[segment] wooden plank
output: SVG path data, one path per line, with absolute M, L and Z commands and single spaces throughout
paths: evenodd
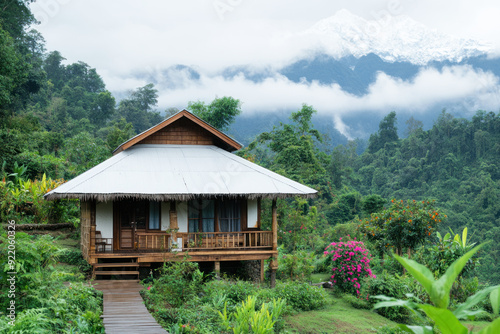
M 104 267 L 139 267 L 139 264 L 136 262 L 132 262 L 134 263 L 97 263 L 93 265 L 95 268 Z
M 147 310 L 139 293 L 142 287 L 138 282 L 109 280 L 97 280 L 93 282 L 93 287 L 103 292 L 103 313 L 102 317 L 106 334 L 123 333 L 169 334 L 156 321 Z
M 97 271 L 96 270 L 95 275 L 139 275 L 139 271 Z

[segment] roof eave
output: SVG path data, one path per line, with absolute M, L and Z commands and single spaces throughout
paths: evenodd
M 280 198 L 281 199 L 294 197 L 309 198 L 313 198 L 317 196 L 317 192 L 311 193 L 261 193 L 239 194 L 229 194 L 225 193 L 215 194 L 150 194 L 116 193 L 107 194 L 91 193 L 64 193 L 50 192 L 43 197 L 47 200 L 70 199 L 77 199 L 85 201 L 94 201 L 103 202 L 130 199 L 160 201 L 187 201 L 192 199 L 201 198 L 211 199 L 222 198 L 239 198 L 256 199 L 261 198 L 276 199 Z

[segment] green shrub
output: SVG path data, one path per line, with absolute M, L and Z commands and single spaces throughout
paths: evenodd
M 67 287 L 62 283 L 81 275 L 56 270 L 54 266 L 58 256 L 64 251 L 56 245 L 54 240 L 50 235 L 32 236 L 18 232 L 16 238 L 17 281 L 16 286 L 16 320 L 14 326 L 8 325 L 6 317 L 0 317 L 0 332 L 5 333 L 102 333 L 103 329 L 101 316 L 102 310 L 102 293 L 80 282 L 72 283 Z M 0 263 L 5 263 L 7 253 L 5 248 L 8 244 L 4 234 L 0 239 Z M 0 282 L 1 290 L 6 290 L 5 286 L 1 286 L 6 282 L 3 278 Z M 2 298 L 1 304 L 8 303 L 8 298 Z M 6 272 L 1 272 L 2 276 Z
M 271 302 L 262 304 L 259 308 L 256 305 L 256 296 L 248 296 L 246 300 L 242 302 L 240 306 L 237 306 L 233 312 L 229 313 L 227 311 L 227 301 L 222 312 L 218 312 L 223 326 L 226 330 L 232 330 L 234 334 L 245 333 L 269 333 L 273 331 L 275 323 L 279 319 L 285 308 L 285 300 L 278 299 L 278 300 L 273 299 Z
M 394 298 L 403 299 L 407 299 L 406 294 L 411 292 L 409 284 L 409 279 L 396 275 L 392 275 L 386 272 L 384 272 L 373 279 L 366 280 L 366 283 L 363 288 L 362 294 L 372 307 L 378 300 L 369 297 L 381 295 L 389 296 Z M 407 308 L 401 307 L 393 307 L 391 308 L 382 308 L 376 310 L 379 314 L 393 321 L 404 323 L 409 323 L 410 319 L 410 312 Z
M 365 299 L 349 294 L 344 294 L 342 297 L 343 300 L 350 304 L 353 308 L 360 309 L 371 309 L 372 307 L 370 303 Z
M 0 205 L 1 214 L 0 215 L 8 220 L 15 220 L 17 224 L 24 223 L 37 223 L 41 224 L 74 221 L 77 204 L 76 200 L 54 201 L 46 201 L 42 196 L 50 190 L 55 188 L 64 182 L 64 180 L 54 180 L 47 178 L 44 173 L 41 180 L 31 180 L 22 178 L 18 178 L 14 181 L 0 181 L 2 185 L 0 189 L 0 200 L 2 201 Z
M 291 254 L 279 254 L 279 265 L 277 271 L 277 278 L 280 279 L 303 280 L 309 279 L 314 269 L 314 254 L 309 252 L 303 251 L 297 251 Z
M 383 258 L 376 256 L 375 255 L 370 263 L 370 266 L 373 272 L 377 273 L 385 271 L 389 274 L 396 275 L 403 275 L 404 270 L 402 266 L 391 256 L 387 254 L 383 254 Z
M 332 254 L 322 254 L 321 256 L 317 256 L 314 261 L 314 267 L 313 272 L 316 273 L 326 273 L 330 274 L 331 270 Z
M 323 240 L 339 240 L 339 238 L 344 238 L 348 235 L 350 240 L 354 240 L 355 237 L 358 241 L 363 235 L 358 231 L 358 227 L 359 219 L 355 219 L 351 221 L 343 224 L 337 224 L 326 229 L 323 234 Z M 322 244 L 318 244 L 315 250 L 316 254 L 321 254 L 325 251 L 324 243 Z
M 450 294 L 453 284 L 469 261 L 486 243 L 483 243 L 469 251 L 464 255 L 452 263 L 443 276 L 436 280 L 431 270 L 415 261 L 395 255 L 394 256 L 423 287 L 428 295 L 429 299 L 432 304 L 424 304 L 421 302 L 406 301 L 386 296 L 376 296 L 382 301 L 374 305 L 374 309 L 405 306 L 417 314 L 423 312 L 433 322 L 432 326 L 444 333 L 470 333 L 471 331 L 460 322 L 459 319 L 474 319 L 474 317 L 485 312 L 477 309 L 478 305 L 485 297 L 489 295 L 490 301 L 494 314 L 498 316 L 500 308 L 500 285 L 488 287 L 479 291 L 453 310 L 449 309 L 450 305 Z M 480 333 L 497 333 L 500 328 L 500 318 L 498 318 L 481 330 Z M 425 326 L 412 326 L 400 325 L 399 327 L 414 333 L 430 332 L 434 328 Z
M 203 287 L 204 298 L 202 299 L 206 302 L 216 300 L 222 296 L 232 304 L 240 303 L 246 299 L 249 295 L 255 294 L 257 290 L 256 286 L 252 283 L 247 281 L 235 280 L 214 280 L 206 283 Z
M 458 277 L 456 281 L 453 284 L 450 294 L 451 304 L 460 304 L 465 302 L 468 297 L 473 295 L 480 290 L 479 282 L 477 277 L 463 278 L 465 277 Z
M 470 243 L 470 239 L 467 239 L 467 228 L 464 228 L 462 235 L 456 234 L 452 231 L 443 236 L 438 232 L 436 233 L 437 237 L 437 241 L 430 247 L 421 247 L 418 251 L 415 257 L 416 261 L 425 264 L 434 274 L 436 278 L 444 274 L 447 268 L 456 260 L 462 256 L 473 247 L 476 243 Z M 478 264 L 478 256 L 477 254 L 469 260 L 460 274 L 459 278 L 464 277 L 468 278 L 473 277 L 476 272 L 476 268 Z
M 88 262 L 84 259 L 80 250 L 76 249 L 65 249 L 59 257 L 59 261 L 68 264 L 77 266 L 81 271 L 87 274 L 91 273 L 92 267 L 92 266 L 88 264 Z
M 158 269 L 159 277 L 148 288 L 143 294 L 143 297 L 151 300 L 153 304 L 159 303 L 163 304 L 167 303 L 174 307 L 178 307 L 195 296 L 201 291 L 203 279 L 203 274 L 198 268 L 198 264 L 194 262 L 182 261 L 165 263 L 162 267 Z M 165 301 L 165 296 L 168 296 L 168 302 Z
M 293 310 L 298 311 L 318 309 L 326 304 L 326 292 L 321 288 L 296 281 L 288 281 L 284 282 L 278 281 L 275 288 L 261 288 L 257 285 L 250 282 L 224 279 L 208 281 L 204 283 L 197 278 L 196 272 L 197 268 L 196 264 L 187 266 L 191 269 L 191 274 L 185 275 L 180 273 L 181 265 L 179 265 L 162 270 L 163 275 L 159 277 L 142 293 L 147 307 L 159 321 L 162 326 L 173 333 L 217 333 L 224 332 L 225 328 L 219 318 L 218 312 L 225 308 L 228 315 L 236 312 L 241 303 L 251 297 L 254 302 L 255 308 L 260 310 L 263 306 L 271 314 L 274 308 L 273 300 L 286 300 L 286 304 L 281 309 L 280 314 L 289 314 Z M 279 318 L 273 319 L 275 330 L 280 330 L 284 324 L 283 319 Z M 255 318 L 255 322 L 259 319 L 265 322 L 265 312 Z M 189 288 L 195 281 L 197 289 Z M 183 289 L 189 293 L 184 293 L 182 299 L 180 294 Z M 169 272 L 168 279 L 164 276 Z
M 222 310 L 223 306 L 219 309 L 215 309 L 212 305 L 201 303 L 198 298 L 194 298 L 183 306 L 176 308 L 162 308 L 154 312 L 155 317 L 158 319 L 160 324 L 171 333 L 219 333 L 223 331 L 217 311 Z
M 323 288 L 309 285 L 308 283 L 303 283 L 295 281 L 277 281 L 275 287 L 270 295 L 274 298 L 287 299 L 287 304 L 297 311 L 305 311 L 318 309 L 326 305 L 327 295 Z

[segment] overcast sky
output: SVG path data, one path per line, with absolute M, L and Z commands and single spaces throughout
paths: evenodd
M 384 15 L 407 15 L 431 28 L 458 37 L 471 38 L 491 44 L 493 50 L 500 50 L 500 2 L 491 0 L 315 0 L 303 1 L 277 0 L 196 0 L 176 1 L 154 0 L 38 0 L 32 6 L 32 11 L 41 23 L 36 27 L 45 37 L 48 50 L 59 50 L 69 63 L 81 60 L 96 68 L 110 91 L 116 92 L 137 88 L 147 83 L 133 78 L 132 73 L 143 72 L 152 73 L 176 64 L 192 66 L 204 74 L 196 85 L 181 77 L 186 82 L 180 89 L 160 91 L 160 109 L 172 106 L 182 108 L 190 101 L 199 99 L 210 101 L 216 96 L 230 95 L 243 101 L 243 112 L 289 108 L 298 109 L 302 103 L 312 104 L 319 112 L 332 114 L 338 121 L 343 114 L 370 109 L 384 113 L 400 108 L 417 112 L 437 103 L 445 107 L 448 101 L 462 97 L 472 108 L 499 109 L 498 79 L 487 73 L 479 73 L 469 68 L 451 68 L 439 73 L 432 70 L 421 72 L 413 82 L 405 82 L 381 75 L 365 97 L 356 97 L 343 92 L 337 85 L 323 86 L 315 84 L 294 84 L 282 77 L 276 77 L 256 84 L 240 76 L 229 81 L 213 74 L 225 67 L 246 64 L 257 66 L 278 66 L 287 63 L 297 55 L 297 46 L 290 42 L 290 36 L 296 35 L 344 8 L 368 20 L 375 20 Z

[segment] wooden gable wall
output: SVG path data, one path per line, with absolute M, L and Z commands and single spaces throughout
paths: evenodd
M 169 144 L 192 145 L 215 145 L 215 137 L 206 130 L 185 118 L 181 118 L 172 124 L 156 132 L 140 141 L 138 144 Z
M 187 110 L 183 110 L 149 129 L 121 144 L 118 148 L 114 150 L 113 155 L 117 154 L 137 144 L 163 144 L 186 145 L 213 145 L 230 152 L 241 149 L 242 145 L 237 142 L 191 113 Z

